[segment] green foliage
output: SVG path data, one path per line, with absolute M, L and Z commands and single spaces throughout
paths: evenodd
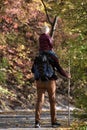
M 12 45 L 17 44 L 17 34 L 12 32 L 7 34 L 6 35 L 6 42 L 8 45 Z
M 75 120 L 71 125 L 72 130 L 86 130 L 87 128 L 87 122 L 79 121 L 80 120 Z
M 23 75 L 21 71 L 17 71 L 15 75 L 15 77 L 17 81 L 17 83 L 21 85 L 22 84 L 24 84 Z
M 8 89 L 4 88 L 3 89 L 1 85 L 0 87 L 0 96 L 3 97 L 5 95 L 12 96 L 12 94 Z
M 1 84 L 5 83 L 6 77 L 6 73 L 0 70 L 0 84 Z
M 6 77 L 6 69 L 8 66 L 8 62 L 6 58 L 4 57 L 3 57 L 0 64 L 0 84 L 1 84 L 5 83 Z
M 5 11 L 4 0 L 0 0 L 0 12 L 3 13 Z
M 6 44 L 6 39 L 5 34 L 4 36 L 1 32 L 0 35 L 0 45 Z
M 25 39 L 23 35 L 24 34 L 18 34 L 14 32 L 10 32 L 12 33 L 6 34 L 6 43 L 9 45 L 14 45 L 21 44 L 25 44 Z
M 2 60 L 2 62 L 0 64 L 0 68 L 7 68 L 8 66 L 8 62 L 7 58 L 3 57 Z
M 77 88 L 75 91 L 75 97 L 76 95 L 75 99 L 77 108 L 79 108 L 83 110 L 85 112 L 81 112 L 84 113 L 86 112 L 87 114 L 87 103 L 86 105 L 87 97 L 87 91 L 86 87 L 87 83 L 83 83 L 85 84 L 80 85 L 80 88 Z M 84 88 L 84 86 L 85 86 L 85 87 Z M 80 114 L 81 114 L 82 113 L 80 113 Z

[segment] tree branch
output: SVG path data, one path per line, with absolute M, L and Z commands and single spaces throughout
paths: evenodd
M 50 36 L 53 38 L 54 36 L 54 34 L 58 20 L 58 16 L 56 15 L 54 18 L 53 22 L 51 22 L 50 18 L 47 11 L 47 8 L 43 0 L 41 0 L 42 3 L 44 7 L 47 18 L 47 19 L 51 26 Z
M 52 25 L 52 23 L 48 14 L 46 5 L 45 4 L 43 1 L 44 0 L 41 0 L 42 3 L 44 7 L 46 14 L 48 22 Z

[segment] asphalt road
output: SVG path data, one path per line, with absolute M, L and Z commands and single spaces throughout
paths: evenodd
M 35 114 L 34 116 L 35 112 L 33 111 L 14 111 L 10 112 L 0 112 L 0 129 L 4 130 L 5 129 L 10 129 L 8 130 L 12 129 L 13 130 L 15 128 L 17 130 L 22 130 L 23 128 L 27 128 L 25 129 L 28 130 L 32 128 L 33 130 L 34 128 L 34 124 Z M 48 111 L 42 111 L 41 118 L 41 128 L 53 128 L 51 127 L 50 116 L 50 112 Z M 58 121 L 61 123 L 61 127 L 68 127 L 68 111 L 59 111 L 56 113 Z M 70 114 L 71 115 L 70 118 L 70 123 L 71 123 L 73 119 L 72 115 L 72 111 Z

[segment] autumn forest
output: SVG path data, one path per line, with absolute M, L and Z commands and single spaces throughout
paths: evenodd
M 49 25 L 53 33 L 54 49 L 59 58 L 60 63 L 67 72 L 71 71 L 70 72 L 71 76 L 70 83 L 70 103 L 83 111 L 79 115 L 79 119 L 87 119 L 87 0 L 77 0 L 79 1 L 73 0 L 0 0 L 0 109 L 3 111 L 10 110 L 14 110 L 19 108 L 24 109 L 28 108 L 30 109 L 34 108 L 36 93 L 35 85 L 33 75 L 31 69 L 34 59 L 38 52 L 38 38 L 40 34 L 40 30 L 43 25 Z M 57 83 L 58 87 L 58 93 L 67 95 L 68 89 L 68 82 L 66 79 L 62 79 L 58 74 L 58 79 L 60 84 Z M 55 29 L 53 31 L 54 23 L 56 23 Z M 78 113 L 76 111 L 76 116 Z

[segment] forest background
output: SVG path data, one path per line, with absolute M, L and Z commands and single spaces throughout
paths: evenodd
M 42 26 L 48 24 L 53 28 L 53 23 L 56 17 L 58 18 L 55 30 L 54 37 L 54 49 L 57 54 L 59 58 L 60 63 L 64 69 L 68 72 L 70 67 L 71 78 L 70 83 L 70 102 L 76 107 L 82 110 L 83 117 L 83 118 L 87 118 L 87 114 L 84 114 L 83 113 L 87 113 L 87 56 L 87 1 L 85 0 L 42 0 L 0 0 L 0 109 L 3 111 L 21 109 L 31 109 L 35 107 L 36 91 L 35 84 L 33 78 L 33 74 L 31 73 L 31 69 L 34 59 L 38 52 L 38 38 L 40 34 L 40 30 Z M 65 95 L 67 98 L 68 86 L 68 81 L 58 76 L 57 87 L 57 94 Z

